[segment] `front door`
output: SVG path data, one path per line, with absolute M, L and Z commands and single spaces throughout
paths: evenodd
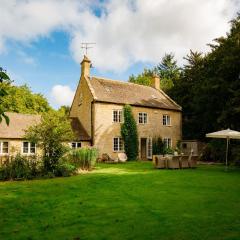
M 147 160 L 147 154 L 146 156 L 147 150 L 147 138 L 141 138 L 141 160 Z

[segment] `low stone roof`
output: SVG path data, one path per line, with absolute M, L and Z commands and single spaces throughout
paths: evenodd
M 7 112 L 6 114 L 9 118 L 10 120 L 9 127 L 6 123 L 4 118 L 3 118 L 1 123 L 0 124 L 0 138 L 4 139 L 8 138 L 13 139 L 20 139 L 24 138 L 25 132 L 25 130 L 29 128 L 31 126 L 38 124 L 41 120 L 41 116 L 39 115 L 27 114 L 23 114 L 11 112 Z
M 136 106 L 149 107 L 181 111 L 181 107 L 162 91 L 149 86 L 145 86 L 137 84 L 119 81 L 111 80 L 106 79 L 97 77 L 93 77 L 87 80 L 89 87 L 93 95 L 95 101 L 122 104 L 128 104 Z
M 80 141 L 90 141 L 91 139 L 89 135 L 87 133 L 83 127 L 81 123 L 77 117 L 73 117 L 72 119 L 71 117 L 71 126 L 74 134 L 76 138 L 75 140 Z

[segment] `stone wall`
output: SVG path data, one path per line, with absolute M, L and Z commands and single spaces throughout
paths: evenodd
M 182 127 L 181 125 L 182 121 L 181 116 L 181 112 L 177 111 L 166 110 L 149 108 L 143 107 L 133 107 L 133 112 L 136 122 L 138 122 L 138 112 L 146 112 L 148 115 L 148 124 L 137 124 L 139 138 L 157 137 L 168 138 L 172 138 L 172 147 L 175 148 L 178 141 L 181 140 L 182 135 Z M 121 136 L 120 129 L 120 123 L 113 123 L 112 112 L 113 110 L 122 109 L 123 105 L 112 104 L 108 103 L 94 103 L 94 118 L 93 128 L 94 130 L 93 143 L 99 150 L 100 154 L 107 153 L 113 158 L 117 158 L 117 153 L 113 151 L 113 138 L 116 137 Z M 162 118 L 163 114 L 167 114 L 171 116 L 171 126 L 163 126 L 162 122 Z

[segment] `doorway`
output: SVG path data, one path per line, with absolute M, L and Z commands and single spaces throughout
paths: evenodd
M 146 155 L 147 151 L 147 138 L 141 138 L 141 142 L 140 140 L 141 144 L 140 146 L 141 152 L 141 160 L 147 160 L 147 153 Z

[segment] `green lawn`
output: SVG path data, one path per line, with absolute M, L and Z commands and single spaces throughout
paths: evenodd
M 113 165 L 102 164 L 97 166 L 97 169 L 90 173 L 72 177 L 18 182 L 0 182 L 0 240 L 33 239 L 50 240 L 59 239 L 122 239 L 175 239 L 179 240 L 200 239 L 240 239 L 240 170 L 233 170 L 225 172 L 223 166 L 202 166 L 194 170 L 153 170 L 151 163 L 133 162 L 132 163 Z

